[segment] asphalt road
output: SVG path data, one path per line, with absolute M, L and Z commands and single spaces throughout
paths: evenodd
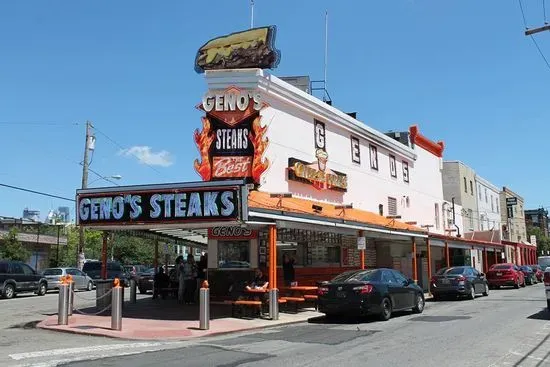
M 258 332 L 244 333 L 184 342 L 169 342 L 134 343 L 126 341 L 107 341 L 101 338 L 48 333 L 44 331 L 20 329 L 18 338 L 24 338 L 17 347 L 30 347 L 25 335 L 38 343 L 29 350 L 18 353 L 0 353 L 0 365 L 36 365 L 51 366 L 57 363 L 72 367 L 81 366 L 241 366 L 392 366 L 396 365 L 409 366 L 550 366 L 550 313 L 547 312 L 543 286 L 539 284 L 518 290 L 508 289 L 491 291 L 489 297 L 479 297 L 475 300 L 451 301 L 428 303 L 422 315 L 404 313 L 386 322 L 370 320 L 343 320 L 329 324 L 323 318 L 304 324 L 267 329 Z M 4 301 L 0 301 L 0 311 L 4 316 Z M 79 350 L 69 349 L 77 343 L 83 348 Z M 0 328 L 7 322 L 3 316 Z M 30 307 L 23 314 L 32 312 Z M 0 352 L 5 347 L 0 343 Z

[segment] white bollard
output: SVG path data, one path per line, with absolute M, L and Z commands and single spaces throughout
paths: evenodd
M 68 325 L 68 317 L 69 295 L 69 286 L 65 284 L 61 284 L 59 287 L 58 311 L 58 325 Z
M 273 320 L 277 320 L 279 319 L 278 294 L 278 289 L 270 289 L 269 292 L 269 317 Z
M 130 281 L 130 302 L 132 303 L 136 303 L 137 301 L 137 296 L 136 292 L 137 288 L 137 284 L 135 280 L 135 279 L 132 278 Z
M 72 316 L 74 307 L 74 281 L 70 281 L 69 283 L 68 290 L 68 316 Z
M 122 300 L 123 302 L 122 296 L 123 288 L 119 286 L 115 286 L 112 290 L 111 318 L 111 329 L 119 331 L 122 329 Z
M 199 306 L 200 310 L 199 315 L 199 329 L 204 330 L 209 330 L 210 313 L 209 306 L 209 288 L 201 288 L 199 292 Z

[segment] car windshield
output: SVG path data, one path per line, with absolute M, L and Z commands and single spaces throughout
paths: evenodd
M 333 278 L 331 282 L 336 283 L 348 282 L 366 281 L 373 280 L 374 274 L 377 272 L 374 270 L 367 270 L 363 271 L 351 271 L 343 273 Z
M 43 274 L 45 276 L 49 276 L 62 275 L 62 269 L 46 269 Z
M 492 269 L 499 270 L 508 270 L 510 269 L 510 265 L 497 265 L 492 268 Z
M 457 268 L 452 268 L 448 269 L 448 271 L 444 274 L 449 275 L 456 275 L 463 274 L 465 270 L 465 268 L 461 267 L 455 267 Z
M 88 262 L 84 264 L 83 269 L 84 272 L 101 270 L 101 262 Z

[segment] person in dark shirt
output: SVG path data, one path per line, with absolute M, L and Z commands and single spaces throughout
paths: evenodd
M 248 287 L 247 285 L 247 289 L 267 289 L 267 288 L 269 284 L 261 269 L 256 269 L 255 276 L 255 277 L 252 282 Z
M 288 255 L 287 253 L 283 254 L 283 274 L 285 286 L 290 287 L 295 280 L 294 261 L 295 260 Z
M 170 284 L 170 280 L 169 276 L 165 273 L 163 267 L 160 267 L 157 273 L 154 278 L 154 293 L 153 298 L 155 298 L 160 294 L 163 299 L 167 298 L 166 297 L 166 291 L 162 289 L 168 288 Z

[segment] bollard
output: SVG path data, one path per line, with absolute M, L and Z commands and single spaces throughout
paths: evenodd
M 68 321 L 69 291 L 69 286 L 63 283 L 59 285 L 58 311 L 58 325 L 68 325 Z
M 199 330 L 209 330 L 210 313 L 209 306 L 210 306 L 208 282 L 204 281 L 199 292 L 199 306 L 200 310 L 199 315 Z
M 130 281 L 130 301 L 131 303 L 135 303 L 137 302 L 136 297 L 136 291 L 137 285 L 135 279 L 132 278 Z
M 270 289 L 269 292 L 269 317 L 273 320 L 278 320 L 279 318 L 278 296 L 278 289 Z
M 114 286 L 112 290 L 111 318 L 111 329 L 119 331 L 122 329 L 122 301 L 123 303 L 122 294 L 123 288 L 121 287 L 118 279 L 115 279 Z

